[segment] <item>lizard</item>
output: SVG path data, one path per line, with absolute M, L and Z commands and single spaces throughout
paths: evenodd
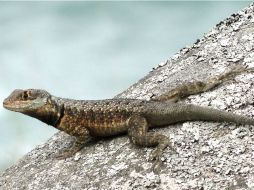
M 211 90 L 222 83 L 244 72 L 254 71 L 253 69 L 242 66 L 237 66 L 228 71 L 211 78 L 204 82 L 200 81 L 196 81 L 183 84 L 168 92 L 159 96 L 149 100 L 135 99 L 123 99 L 87 100 L 76 100 L 57 97 L 42 89 L 16 89 L 3 101 L 3 105 L 6 109 L 24 114 L 38 119 L 45 123 L 54 127 L 76 138 L 76 140 L 71 147 L 62 151 L 57 157 L 61 159 L 69 157 L 73 155 L 84 147 L 87 142 L 91 140 L 91 138 L 112 136 L 120 134 L 127 133 L 131 143 L 141 146 L 147 147 L 154 146 L 156 147 L 150 156 L 150 160 L 154 160 L 153 167 L 153 171 L 159 171 L 161 164 L 161 158 L 163 151 L 166 147 L 172 148 L 171 142 L 167 136 L 154 132 L 150 132 L 148 128 L 167 126 L 171 124 L 188 121 L 202 121 L 225 122 L 230 122 L 238 124 L 254 125 L 254 119 L 225 111 L 212 108 L 177 102 L 190 95 L 199 93 Z

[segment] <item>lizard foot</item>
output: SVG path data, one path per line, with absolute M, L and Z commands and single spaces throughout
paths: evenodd
M 162 158 L 163 151 L 166 145 L 168 146 L 170 143 L 169 141 L 165 141 L 165 144 L 163 146 L 159 147 L 158 147 L 154 150 L 152 152 L 149 158 L 149 161 L 154 161 L 152 168 L 154 173 L 158 173 L 160 170 L 162 163 L 163 162 L 161 158 Z M 170 146 L 173 152 L 175 152 L 175 149 Z
M 77 141 L 68 149 L 67 149 L 60 151 L 61 152 L 54 156 L 55 158 L 60 160 L 65 159 L 71 157 L 76 153 L 81 150 L 84 146 L 84 143 L 79 141 Z
M 153 163 L 152 167 L 152 171 L 156 174 L 158 174 L 159 173 L 161 169 L 162 161 L 161 160 L 157 160 Z
M 77 152 L 79 151 L 67 150 L 62 150 L 64 151 L 59 151 L 61 152 L 57 154 L 53 157 L 55 158 L 59 160 L 60 160 L 72 157 L 76 152 Z
M 163 152 L 163 150 L 157 148 L 157 149 L 154 150 L 151 154 L 149 158 L 150 161 L 154 161 L 152 167 L 152 169 L 154 173 L 158 173 L 160 170 L 162 163 L 161 157 Z

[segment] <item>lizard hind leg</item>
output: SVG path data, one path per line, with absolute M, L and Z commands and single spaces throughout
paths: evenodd
M 160 101 L 176 102 L 189 96 L 205 92 L 211 90 L 224 82 L 232 79 L 236 76 L 241 74 L 245 72 L 253 72 L 254 70 L 253 68 L 246 68 L 245 66 L 241 65 L 237 65 L 233 66 L 227 71 L 217 76 L 211 78 L 204 81 L 196 81 L 183 84 L 157 97 L 155 97 L 151 100 Z
M 131 142 L 136 145 L 148 147 L 152 146 L 156 146 L 156 148 L 152 153 L 150 158 L 151 160 L 155 160 L 153 164 L 153 171 L 157 173 L 160 169 L 161 163 L 161 157 L 164 149 L 171 144 L 167 136 L 153 132 L 148 132 L 148 124 L 146 118 L 136 115 L 135 116 L 131 116 L 128 121 L 128 135 Z

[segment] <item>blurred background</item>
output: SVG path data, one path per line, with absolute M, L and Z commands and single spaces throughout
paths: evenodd
M 211 2 L 79 2 L 0 2 L 0 99 L 1 103 L 15 88 L 42 88 L 57 96 L 79 99 L 99 99 L 112 98 L 146 75 L 151 69 L 174 54 L 186 45 L 190 45 L 226 17 L 249 5 L 251 1 L 231 2 Z M 57 131 L 51 127 L 33 118 L 5 110 L 0 105 L 0 172 L 13 164 L 26 153 L 31 150 L 37 145 L 43 143 Z

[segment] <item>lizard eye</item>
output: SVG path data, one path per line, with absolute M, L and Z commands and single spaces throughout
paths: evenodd
M 28 95 L 27 91 L 24 91 L 22 94 L 22 98 L 23 100 L 27 100 L 28 99 Z
M 35 95 L 32 91 L 28 90 L 29 91 L 24 91 L 21 96 L 22 100 L 32 100 L 36 99 L 36 93 Z

